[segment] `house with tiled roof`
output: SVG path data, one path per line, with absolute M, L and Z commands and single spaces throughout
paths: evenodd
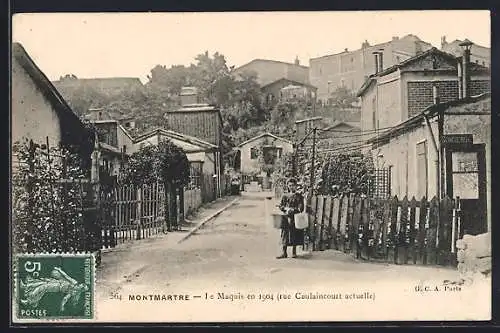
M 94 134 L 73 111 L 58 91 L 29 55 L 20 43 L 12 43 L 12 79 L 11 83 L 12 91 L 11 100 L 12 104 L 11 111 L 11 137 L 12 143 L 17 141 L 32 140 L 36 144 L 44 145 L 48 143 L 52 147 L 63 145 L 74 148 L 83 160 L 88 162 L 90 173 L 90 160 L 94 145 Z
M 490 73 L 488 68 L 470 61 L 470 43 L 464 43 L 461 58 L 434 48 L 402 62 L 379 71 L 369 77 L 358 92 L 362 102 L 361 127 L 363 133 L 371 133 L 368 139 L 358 145 L 373 156 L 376 168 L 387 168 L 390 175 L 390 195 L 394 196 L 421 199 L 435 197 L 439 200 L 446 197 L 459 200 L 463 214 L 461 232 L 473 234 L 485 232 L 491 224 L 491 217 L 487 212 L 490 206 L 490 170 L 491 122 Z
M 297 58 L 294 63 L 285 62 L 267 59 L 254 59 L 248 63 L 236 68 L 232 70 L 232 74 L 236 79 L 241 74 L 246 73 L 250 74 L 252 73 L 257 75 L 256 79 L 260 86 L 263 87 L 283 78 L 303 84 L 308 84 L 309 79 L 308 75 L 309 67 L 301 65 Z
M 185 134 L 162 128 L 157 128 L 134 138 L 133 143 L 134 147 L 133 152 L 138 151 L 143 147 L 150 145 L 157 145 L 164 140 L 169 140 L 184 151 L 190 164 L 190 172 L 191 182 L 193 186 L 201 188 L 203 193 L 208 197 L 212 197 L 212 199 L 216 197 L 216 186 L 210 189 L 202 188 L 207 184 L 203 184 L 202 179 L 203 176 L 211 180 L 216 174 L 216 160 L 218 156 L 218 146 L 202 139 Z M 209 191 L 212 193 L 205 193 Z

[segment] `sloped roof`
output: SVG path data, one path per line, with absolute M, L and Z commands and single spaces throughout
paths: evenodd
M 187 135 L 162 128 L 156 128 L 133 139 L 133 143 L 138 143 L 156 135 L 160 134 L 160 135 L 188 143 L 189 144 L 197 146 L 201 148 L 201 150 L 205 150 L 216 149 L 217 146 L 205 141 L 198 138 Z
M 317 87 L 314 86 L 305 82 L 301 82 L 294 80 L 289 79 L 284 77 L 278 79 L 261 86 L 261 89 L 265 89 L 264 88 L 281 81 L 286 81 L 290 82 L 293 86 L 294 88 L 301 87 L 307 87 L 317 90 Z M 287 87 L 283 88 L 284 89 Z
M 79 142 L 83 142 L 81 135 L 81 133 L 85 133 L 85 135 L 92 135 L 90 131 L 85 127 L 82 121 L 74 111 L 70 107 L 51 82 L 34 62 L 20 43 L 12 43 L 12 55 L 33 80 L 42 93 L 53 106 L 58 115 L 64 120 L 63 123 L 66 123 L 70 126 L 62 128 L 63 137 L 71 138 L 72 141 L 80 135 Z M 81 132 L 74 133 L 76 128 L 80 130 Z
M 299 79 L 301 84 L 309 81 L 309 67 L 280 61 L 263 59 L 254 59 L 252 61 L 232 70 L 230 75 L 236 76 L 236 79 L 238 79 L 237 75 L 244 73 L 249 70 L 257 74 L 256 82 L 262 87 L 274 82 L 280 79 L 284 76 L 295 80 Z M 276 74 L 276 71 L 265 69 L 252 68 L 256 66 L 262 67 L 262 65 L 269 66 L 280 69 L 280 74 Z
M 360 129 L 360 123 L 358 122 L 337 121 L 336 121 L 333 124 L 322 129 L 320 130 L 325 131 L 331 130 L 342 125 L 346 125 L 354 129 Z
M 245 141 L 239 144 L 238 147 L 240 147 L 256 140 L 265 136 L 268 136 L 273 138 L 287 143 L 292 144 L 292 142 L 288 140 L 277 136 L 271 133 L 267 132 L 256 136 Z
M 12 48 L 12 54 L 19 63 L 28 73 L 43 93 L 56 108 L 57 111 L 63 112 L 79 120 L 79 117 L 73 111 L 59 93 L 55 87 L 45 75 L 34 62 L 20 43 L 13 43 Z
M 233 71 L 237 71 L 253 63 L 257 62 L 274 63 L 283 64 L 300 67 L 306 69 L 310 68 L 308 66 L 300 65 L 301 64 L 298 65 L 294 63 L 292 63 L 281 61 L 274 60 L 268 59 L 261 59 L 257 58 L 249 62 L 234 69 Z
M 458 58 L 451 54 L 440 50 L 434 47 L 413 57 L 407 59 L 398 64 L 396 64 L 378 73 L 370 75 L 366 81 L 363 84 L 356 95 L 358 97 L 362 95 L 370 85 L 374 82 L 376 77 L 381 77 L 394 72 L 400 69 L 402 69 L 416 61 L 424 58 L 432 54 L 438 55 L 453 61 L 457 62 Z M 482 70 L 487 71 L 489 70 L 485 67 L 471 62 L 470 65 L 472 71 Z
M 315 117 L 303 119 L 295 121 L 295 124 L 299 124 L 304 122 L 313 121 L 322 120 L 323 118 L 319 116 L 317 117 Z

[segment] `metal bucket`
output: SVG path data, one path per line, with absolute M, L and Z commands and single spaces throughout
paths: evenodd
M 282 219 L 284 215 L 279 213 L 273 213 L 271 214 L 270 215 L 270 221 L 273 227 L 280 230 L 281 226 Z

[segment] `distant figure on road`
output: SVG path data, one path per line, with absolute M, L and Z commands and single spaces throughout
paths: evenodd
M 292 245 L 292 257 L 297 258 L 296 249 L 296 245 L 303 245 L 304 239 L 304 231 L 295 228 L 294 214 L 300 213 L 304 211 L 304 197 L 297 190 L 297 180 L 293 178 L 288 181 L 289 193 L 285 193 L 282 197 L 279 206 L 280 210 L 286 214 L 282 219 L 281 226 L 281 243 L 283 252 L 277 259 L 287 258 L 287 247 Z

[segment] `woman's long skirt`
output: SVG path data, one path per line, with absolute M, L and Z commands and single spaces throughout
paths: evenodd
M 283 246 L 295 246 L 304 245 L 304 230 L 295 228 L 294 217 L 283 216 L 281 226 L 281 239 L 280 244 Z

